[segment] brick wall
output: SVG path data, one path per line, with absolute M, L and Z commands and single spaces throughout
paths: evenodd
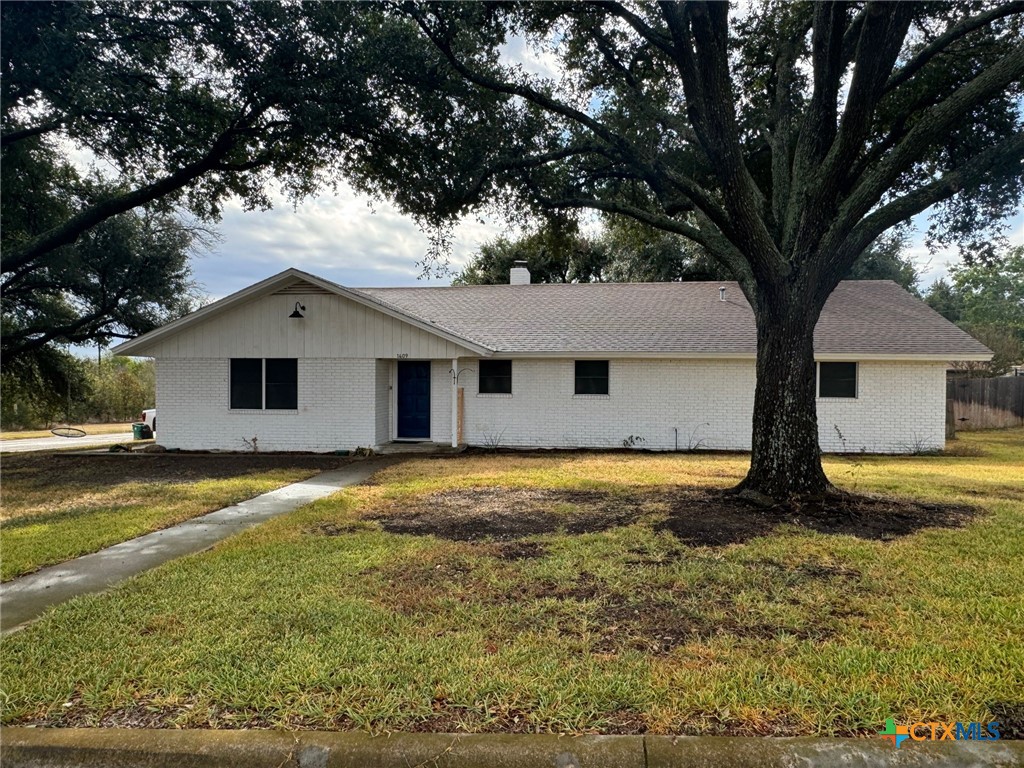
M 465 359 L 461 364 L 475 371 L 463 375 L 459 381 L 465 389 L 465 440 L 472 445 L 499 444 L 505 446 L 584 447 L 619 447 L 628 436 L 644 438 L 638 446 L 654 450 L 673 450 L 676 446 L 676 431 L 680 450 L 700 443 L 701 447 L 723 449 L 749 447 L 753 398 L 753 363 L 745 361 L 610 360 L 609 369 L 609 396 L 574 396 L 574 360 L 514 360 L 512 395 L 478 394 L 478 361 Z
M 829 452 L 852 452 L 905 453 L 917 451 L 942 449 L 945 444 L 945 363 L 861 362 L 858 366 L 858 397 L 854 399 L 818 398 L 819 440 L 823 450 Z
M 636 445 L 653 450 L 699 448 L 750 450 L 755 363 L 749 360 L 610 360 L 609 396 L 574 396 L 574 361 L 543 359 L 513 361 L 513 395 L 478 395 L 478 364 L 475 359 L 463 358 L 459 368 L 469 368 L 458 382 L 465 390 L 464 440 L 469 444 L 526 447 L 618 447 L 630 436 L 644 439 Z M 242 438 L 258 437 L 260 449 L 327 451 L 388 442 L 392 433 L 391 361 L 367 359 L 299 360 L 299 411 L 233 411 L 228 408 L 228 359 L 210 360 L 162 360 L 157 362 L 159 442 L 168 448 L 245 450 Z M 860 362 L 857 399 L 818 399 L 818 418 L 822 449 L 831 452 L 903 452 L 944 446 L 945 365 L 933 363 Z M 431 440 L 448 444 L 451 433 L 451 360 L 433 360 L 431 367 Z
M 574 396 L 574 362 L 570 360 L 516 360 L 513 364 L 513 395 L 478 395 L 478 373 L 462 375 L 460 383 L 465 389 L 465 440 L 472 445 L 571 447 L 618 447 L 630 436 L 642 437 L 641 447 L 654 450 L 700 448 L 744 450 L 750 449 L 755 372 L 753 360 L 610 360 L 609 396 Z M 824 451 L 906 452 L 917 449 L 935 449 L 944 446 L 945 368 L 943 364 L 860 362 L 857 399 L 818 399 L 819 436 Z M 461 366 L 479 370 L 476 360 L 463 360 Z
M 244 440 L 257 436 L 260 451 L 288 451 L 297 450 L 322 452 L 375 445 L 376 368 L 374 359 L 299 359 L 298 364 L 298 409 L 294 411 L 230 410 L 229 405 L 229 359 L 206 359 L 200 360 L 168 359 L 157 361 L 158 442 L 168 448 L 246 451 Z

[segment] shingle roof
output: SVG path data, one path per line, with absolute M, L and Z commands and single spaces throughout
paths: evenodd
M 494 350 L 498 353 L 523 354 L 533 353 L 752 354 L 757 350 L 753 311 L 735 282 L 684 282 L 676 283 L 556 284 L 352 289 Z M 815 352 L 821 354 L 916 356 L 943 356 L 950 360 L 990 355 L 990 350 L 891 281 L 847 281 L 840 284 L 828 300 L 815 331 Z M 726 287 L 726 302 L 719 301 L 719 287 Z

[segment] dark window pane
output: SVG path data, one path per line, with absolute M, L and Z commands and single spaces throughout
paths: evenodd
M 479 392 L 487 394 L 512 394 L 512 360 L 480 360 L 479 379 Z
M 852 362 L 821 362 L 819 366 L 819 397 L 852 398 L 857 397 L 857 364 Z
M 297 409 L 297 359 L 266 359 L 266 409 Z
M 259 409 L 263 408 L 262 399 L 262 359 L 231 359 L 230 364 L 230 409 Z
M 594 394 L 605 395 L 609 393 L 609 361 L 580 360 L 575 362 L 575 394 Z

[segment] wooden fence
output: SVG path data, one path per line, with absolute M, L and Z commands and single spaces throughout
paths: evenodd
M 982 379 L 952 379 L 947 382 L 947 435 L 960 430 L 965 431 L 1020 426 L 1024 426 L 1024 376 Z

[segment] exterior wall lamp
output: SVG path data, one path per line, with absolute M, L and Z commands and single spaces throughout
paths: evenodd
M 296 301 L 294 310 L 289 316 L 290 319 L 300 319 L 305 318 L 301 311 L 305 311 L 306 307 L 300 303 L 301 302 Z

